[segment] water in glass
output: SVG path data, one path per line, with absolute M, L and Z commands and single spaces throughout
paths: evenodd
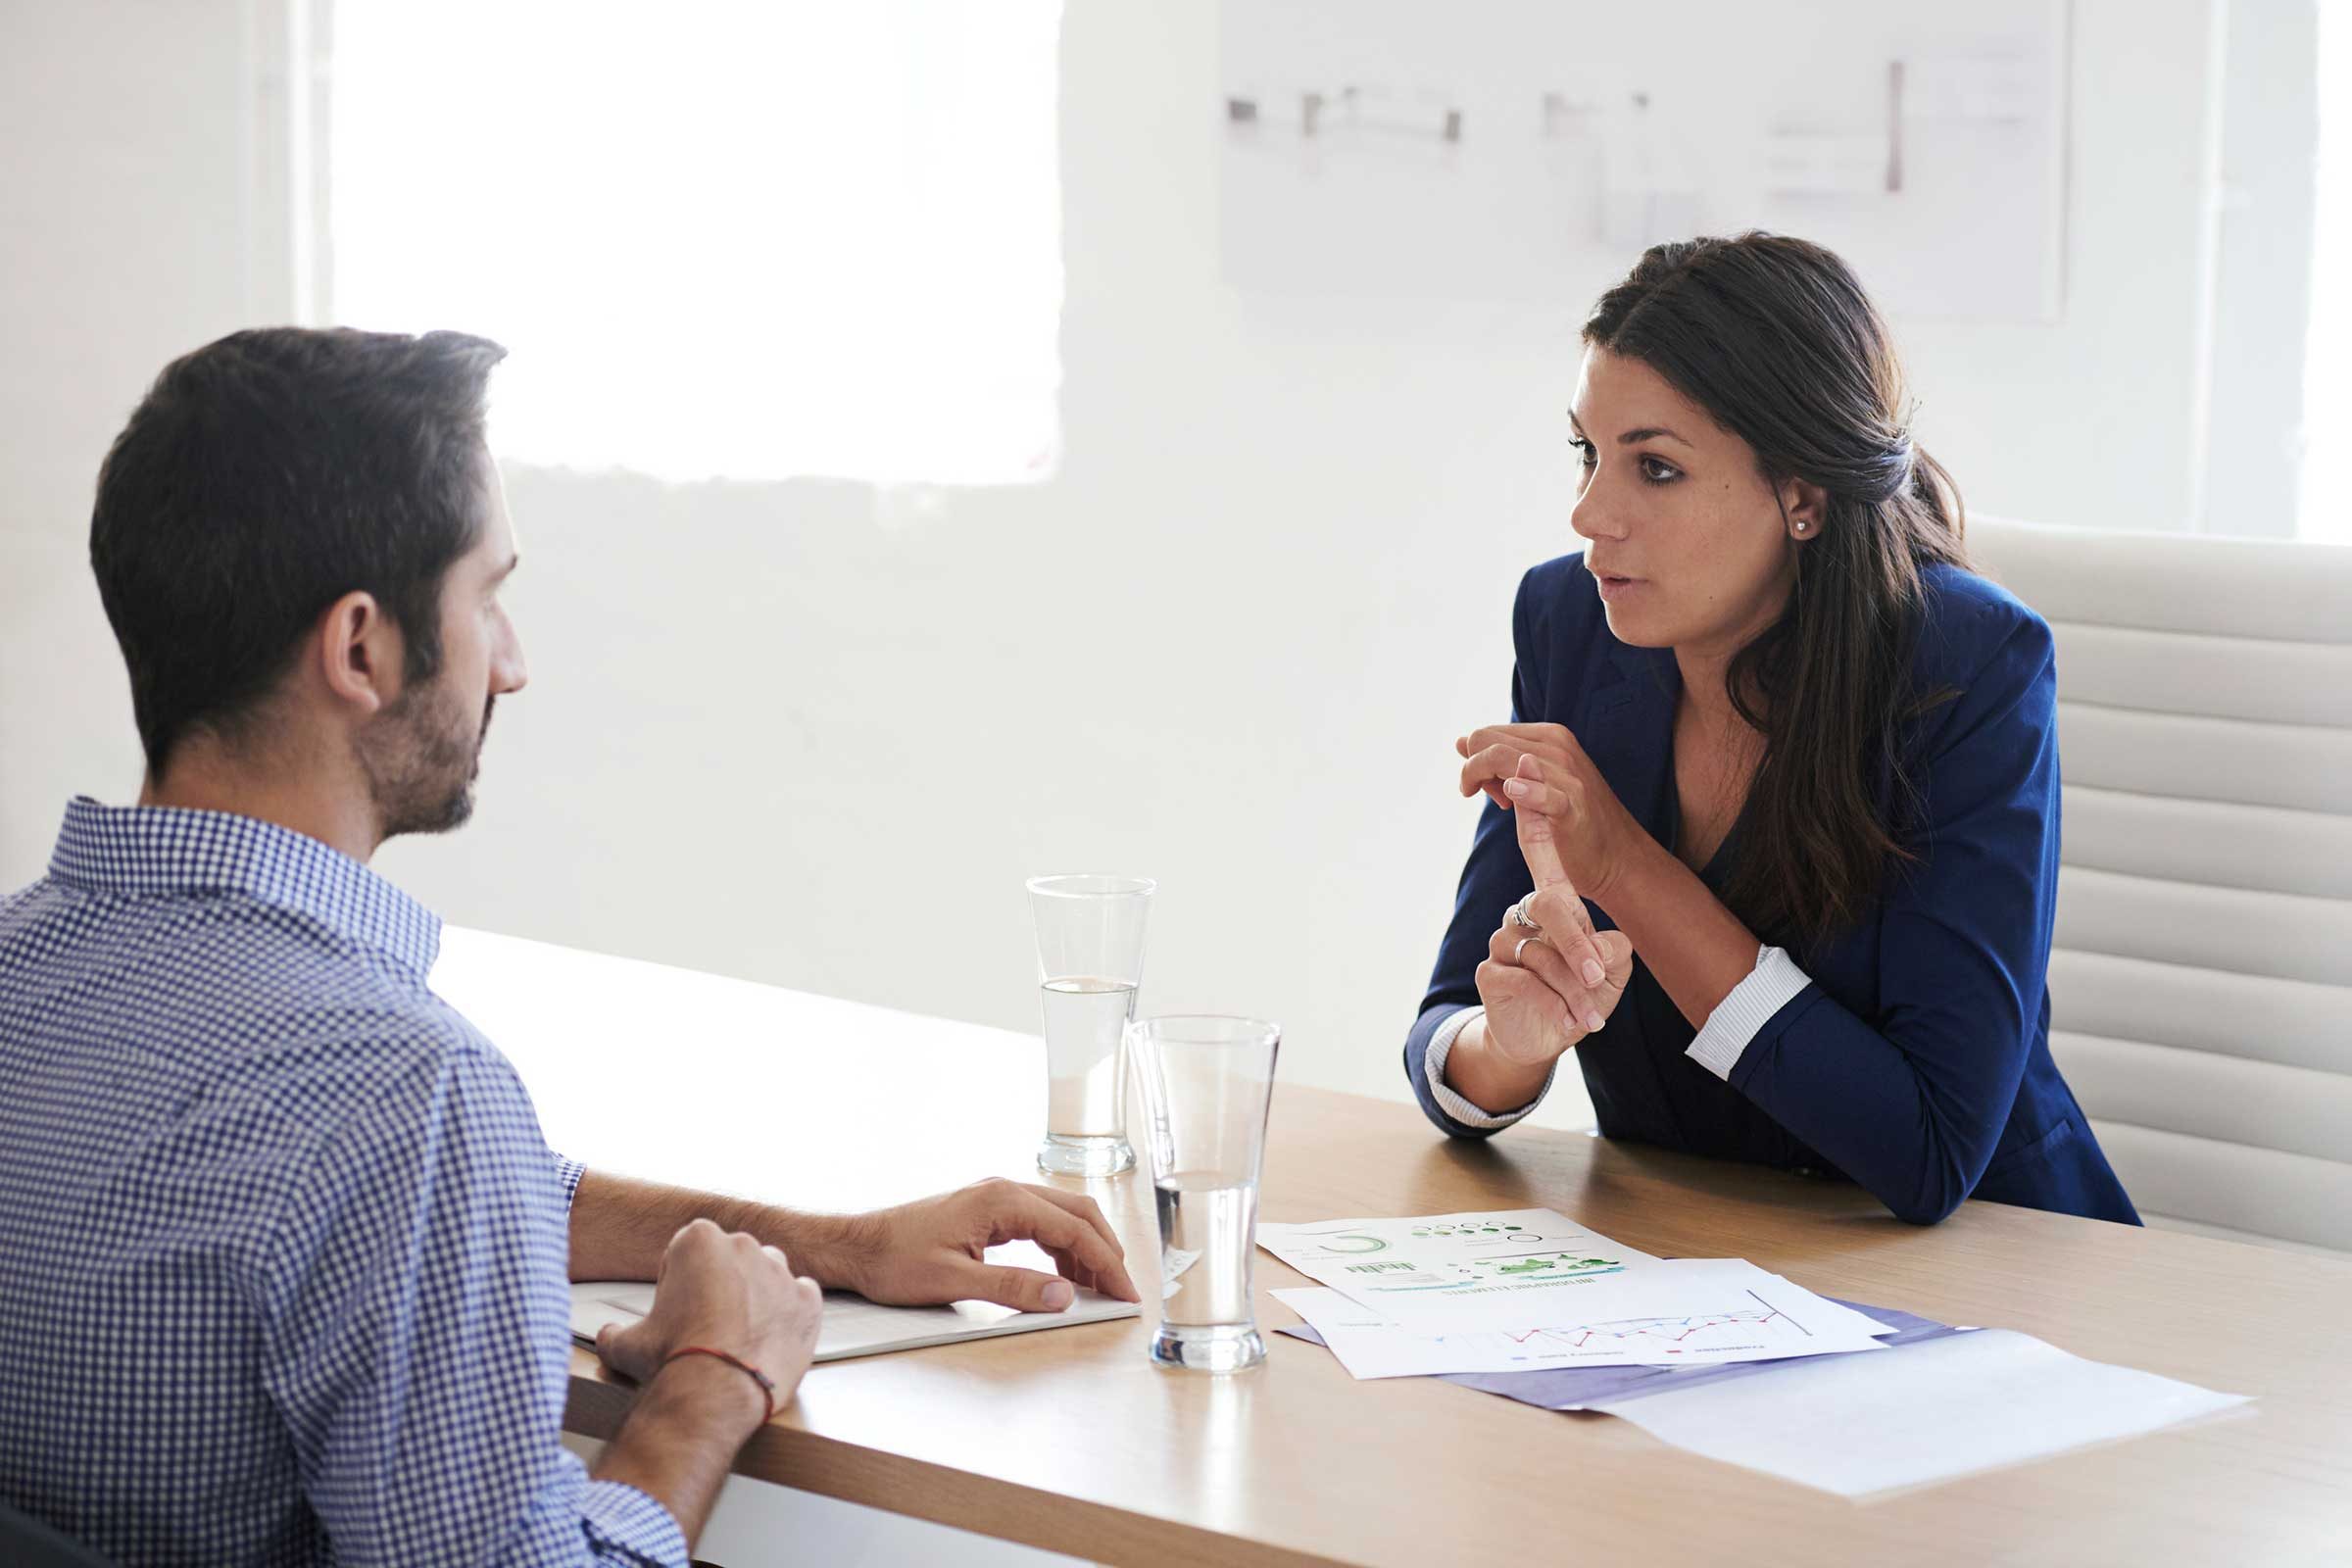
M 1125 980 L 1091 975 L 1051 979 L 1040 987 L 1048 1060 L 1048 1134 L 1060 1139 L 1118 1137 L 1124 1132 L 1125 1057 L 1121 1039 L 1135 1008 L 1137 986 Z
M 1214 1173 L 1177 1173 L 1154 1182 L 1163 1273 L 1162 1322 L 1178 1326 L 1248 1325 L 1252 1321 L 1251 1280 L 1257 1193 L 1253 1184 L 1234 1185 L 1230 1176 Z

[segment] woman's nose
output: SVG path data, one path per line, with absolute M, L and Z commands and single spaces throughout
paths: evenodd
M 1587 539 L 1614 539 L 1623 537 L 1624 531 L 1611 498 L 1596 476 L 1579 497 L 1572 509 L 1570 520 L 1572 531 Z

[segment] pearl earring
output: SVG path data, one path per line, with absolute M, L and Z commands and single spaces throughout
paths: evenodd
M 1794 523 L 1794 528 L 1796 532 L 1801 533 L 1805 531 L 1809 525 L 1806 521 L 1800 520 Z

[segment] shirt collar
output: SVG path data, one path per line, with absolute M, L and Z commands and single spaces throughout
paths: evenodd
M 362 863 L 317 840 L 282 826 L 228 812 L 157 807 L 115 808 L 80 795 L 70 802 L 49 869 L 59 881 L 130 895 L 238 894 L 314 917 L 346 939 L 380 951 L 422 976 L 429 972 L 437 955 L 442 922 L 430 910 Z

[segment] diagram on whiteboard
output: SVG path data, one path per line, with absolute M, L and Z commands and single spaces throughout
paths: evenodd
M 1690 0 L 1672 49 L 1596 0 L 1491 0 L 1471 8 L 1429 0 L 1225 0 L 1219 90 L 1221 263 L 1236 287 L 1272 293 L 1588 302 L 1652 242 L 1759 227 L 1803 235 L 1839 251 L 1893 313 L 1996 321 L 2049 319 L 2061 306 L 2067 0 L 1979 0 L 1964 9 L 1923 0 L 1824 0 L 1799 8 Z

